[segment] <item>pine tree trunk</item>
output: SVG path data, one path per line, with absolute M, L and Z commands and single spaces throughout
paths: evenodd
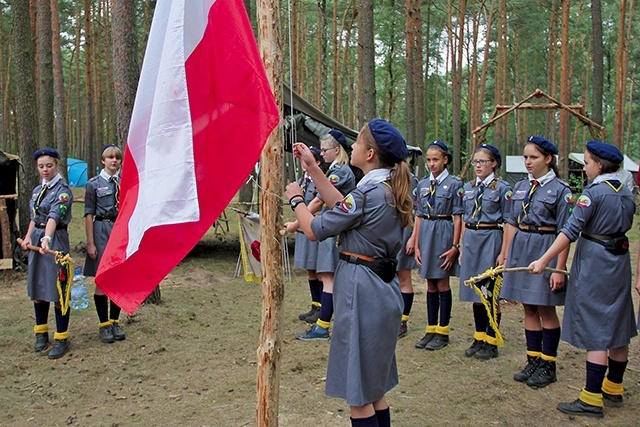
M 67 178 L 67 169 L 68 145 L 66 127 L 66 105 L 64 79 L 62 65 L 62 57 L 60 45 L 60 34 L 59 17 L 58 0 L 50 0 L 51 8 L 52 50 L 53 70 L 55 101 L 55 118 L 56 140 L 57 149 L 61 156 L 60 172 L 63 177 Z
M 50 0 L 37 0 L 37 47 L 38 97 L 38 114 L 39 144 L 44 147 L 54 147 L 53 104 L 54 106 L 53 82 L 52 28 L 51 13 L 51 4 Z
M 561 37 L 562 41 L 561 46 L 561 65 L 560 88 L 560 101 L 565 104 L 570 104 L 569 60 L 569 27 L 570 5 L 570 0 L 562 0 L 562 16 Z M 560 156 L 560 172 L 564 180 L 568 179 L 568 156 L 569 134 L 569 113 L 563 109 L 559 109 L 559 131 L 558 148 Z
M 625 35 L 627 4 L 627 0 L 621 0 L 618 25 L 618 36 L 617 41 L 618 45 L 616 57 L 616 66 L 617 70 L 616 74 L 615 95 L 615 110 L 613 144 L 622 149 L 624 130 L 625 98 L 626 88 L 626 80 L 627 58 L 626 52 L 627 46 L 627 41 Z
M 362 71 L 361 89 L 362 93 L 362 103 L 359 109 L 361 122 L 364 122 L 376 117 L 375 58 L 374 33 L 373 27 L 374 23 L 373 15 L 374 7 L 373 0 L 362 0 L 360 3 L 360 13 L 359 13 L 361 25 L 359 33 L 359 42 Z
M 603 120 L 603 103 L 604 71 L 603 34 L 602 21 L 601 0 L 591 0 L 592 26 L 592 52 L 593 70 L 592 93 L 592 104 L 591 118 L 597 123 L 602 124 Z
M 14 75 L 16 87 L 16 118 L 18 138 L 19 155 L 25 164 L 25 168 L 20 168 L 19 189 L 20 196 L 18 200 L 20 231 L 20 236 L 25 236 L 30 221 L 29 212 L 29 204 L 31 192 L 38 182 L 35 169 L 29 161 L 37 147 L 38 130 L 37 111 L 37 104 L 35 78 L 34 40 L 31 28 L 29 0 L 14 0 L 11 5 L 13 14 L 12 42 L 13 48 Z
M 85 157 L 87 164 L 88 177 L 91 177 L 96 169 L 97 161 L 94 120 L 95 120 L 94 103 L 93 78 L 93 37 L 91 25 L 91 4 L 90 0 L 83 0 L 84 12 L 84 27 L 85 47 L 84 51 L 85 67 L 85 105 L 84 136 Z

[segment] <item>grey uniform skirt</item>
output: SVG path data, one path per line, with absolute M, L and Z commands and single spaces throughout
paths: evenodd
M 479 275 L 488 269 L 494 266 L 502 246 L 502 230 L 498 229 L 466 229 L 463 238 L 463 249 L 460 270 L 460 300 L 463 301 L 479 303 L 480 299 L 474 289 L 468 286 L 464 285 L 464 281 Z
M 459 275 L 459 263 L 455 259 L 453 267 L 449 270 L 445 270 L 440 267 L 444 259 L 438 257 L 452 248 L 453 240 L 453 232 L 454 228 L 453 221 L 449 220 L 421 220 L 419 240 L 422 261 L 422 265 L 419 269 L 420 277 L 428 279 L 439 279 Z
M 29 251 L 28 258 L 28 276 L 27 287 L 28 295 L 31 300 L 38 300 L 52 302 L 59 302 L 59 294 L 57 288 L 57 275 L 59 267 L 55 262 L 55 255 L 43 254 L 33 251 Z M 53 235 L 49 245 L 50 249 L 67 253 L 70 251 L 69 238 L 67 230 L 56 230 Z M 35 228 L 31 235 L 31 241 L 34 246 L 40 246 L 40 240 L 45 234 L 45 229 Z
M 580 238 L 575 249 L 568 286 L 561 338 L 576 347 L 594 351 L 602 351 L 628 345 L 631 338 L 637 335 L 631 288 L 631 269 L 629 253 L 618 256 L 610 253 L 600 244 Z
M 112 221 L 94 221 L 93 225 L 94 227 L 94 240 L 97 250 L 97 256 L 96 260 L 91 259 L 88 255 L 86 257 L 83 272 L 84 276 L 95 276 L 103 253 L 105 249 L 114 224 Z
M 296 238 L 294 256 L 294 267 L 296 268 L 308 270 L 316 270 L 318 251 L 318 242 L 311 242 L 304 234 L 296 233 Z
M 379 400 L 390 390 L 398 384 L 398 374 L 395 353 L 398 331 L 404 306 L 397 277 L 390 283 L 385 283 L 367 267 L 339 261 L 336 271 L 333 299 L 335 310 L 335 318 L 328 362 L 326 385 L 326 394 L 330 396 L 345 399 L 349 406 L 361 406 Z
M 416 269 L 419 267 L 416 261 L 413 253 L 409 255 L 406 254 L 406 245 L 412 233 L 413 229 L 411 228 L 404 228 L 402 232 L 403 244 L 397 256 L 398 264 L 396 270 L 397 271 Z
M 564 287 L 561 291 L 551 292 L 550 287 L 550 282 L 551 273 L 534 274 L 526 272 L 505 273 L 500 298 L 531 305 L 558 306 L 564 305 L 566 292 Z M 555 234 L 542 234 L 526 232 L 517 229 L 511 244 L 506 264 L 508 268 L 515 267 L 528 267 L 530 263 L 540 258 L 552 244 L 556 238 Z M 557 258 L 554 258 L 547 266 L 556 268 Z

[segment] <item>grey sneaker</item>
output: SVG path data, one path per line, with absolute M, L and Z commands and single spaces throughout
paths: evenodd
M 100 340 L 104 343 L 111 343 L 115 342 L 114 333 L 113 335 L 112 325 L 106 325 L 108 326 L 103 326 L 99 328 L 99 334 Z
M 125 334 L 123 330 L 118 322 L 113 322 L 111 326 L 112 332 L 114 339 L 118 341 L 125 340 L 126 338 Z

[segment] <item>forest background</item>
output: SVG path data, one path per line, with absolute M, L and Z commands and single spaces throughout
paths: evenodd
M 323 111 L 355 130 L 371 117 L 384 117 L 399 127 L 409 144 L 424 147 L 430 140 L 443 139 L 454 151 L 453 173 L 459 173 L 473 147 L 472 131 L 490 118 L 496 105 L 513 105 L 538 88 L 565 104 L 575 106 L 606 129 L 606 140 L 615 144 L 634 160 L 640 157 L 639 126 L 634 119 L 639 106 L 640 72 L 635 66 L 640 48 L 630 43 L 638 31 L 636 0 L 608 2 L 579 0 L 403 0 L 333 0 L 289 0 L 280 3 L 281 46 L 285 63 L 283 81 Z M 28 160 L 36 147 L 56 146 L 63 156 L 87 160 L 91 172 L 99 163 L 99 149 L 108 142 L 124 146 L 140 69 L 156 0 L 0 0 L 0 148 Z M 543 134 L 559 144 L 562 164 L 566 153 L 580 151 L 591 135 L 581 122 L 565 112 L 550 110 L 517 111 L 490 128 L 486 138 L 508 155 L 520 154 L 522 141 L 530 134 Z M 32 167 L 21 171 L 20 194 L 28 194 L 38 179 Z M 256 0 L 244 1 L 256 33 Z M 19 223 L 28 224 L 26 216 Z

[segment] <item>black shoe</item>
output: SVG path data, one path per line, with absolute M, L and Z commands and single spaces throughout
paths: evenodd
M 402 321 L 399 328 L 398 338 L 401 338 L 407 335 L 408 331 L 407 323 L 406 321 Z
M 615 406 L 620 406 L 623 402 L 623 397 L 622 395 L 612 394 L 607 393 L 603 391 L 602 390 L 603 399 L 608 405 Z
M 424 349 L 429 342 L 434 338 L 436 334 L 434 333 L 426 333 L 424 337 L 414 345 L 417 348 Z
M 112 332 L 114 339 L 118 341 L 125 340 L 126 338 L 125 334 L 118 322 L 114 322 L 111 326 Z
M 542 360 L 538 366 L 536 370 L 527 381 L 527 386 L 534 388 L 541 388 L 546 386 L 552 383 L 557 381 L 556 372 L 556 362 Z
M 111 343 L 115 342 L 114 333 L 113 335 L 112 325 L 106 325 L 108 326 L 103 326 L 99 328 L 99 334 L 100 340 L 104 343 Z
M 574 400 L 576 401 L 570 402 L 562 402 L 557 405 L 557 409 L 561 412 L 570 415 L 585 416 L 599 418 L 604 418 L 603 409 L 604 408 L 591 405 L 585 403 L 579 399 Z
M 321 311 L 321 307 L 315 306 L 314 305 L 312 310 L 311 310 L 309 315 L 304 319 L 307 323 L 311 324 L 315 324 L 320 317 Z
M 478 351 L 474 354 L 474 358 L 482 360 L 488 360 L 499 357 L 498 346 L 486 343 L 485 343 L 483 347 Z
M 438 350 L 443 348 L 449 344 L 449 335 L 435 334 L 434 338 L 425 346 L 425 349 L 431 351 Z
M 514 380 L 520 382 L 526 382 L 533 374 L 536 370 L 541 361 L 540 357 L 536 357 L 527 355 L 527 365 L 523 369 L 523 370 L 518 373 L 514 375 Z
M 473 356 L 484 347 L 485 342 L 474 339 L 473 343 L 471 345 L 468 349 L 465 350 L 465 356 L 467 357 L 471 357 Z
M 49 340 L 48 333 L 44 332 L 46 333 L 37 333 L 35 334 L 35 338 L 34 351 L 39 352 L 43 350 L 48 346 L 49 342 Z
M 299 314 L 298 319 L 304 321 L 308 316 L 312 315 L 315 311 L 320 309 L 321 308 L 315 305 L 311 305 L 311 307 L 309 311 L 304 313 Z
M 62 357 L 69 349 L 69 344 L 67 339 L 55 339 L 53 346 L 51 350 L 48 355 L 48 359 L 56 359 Z

